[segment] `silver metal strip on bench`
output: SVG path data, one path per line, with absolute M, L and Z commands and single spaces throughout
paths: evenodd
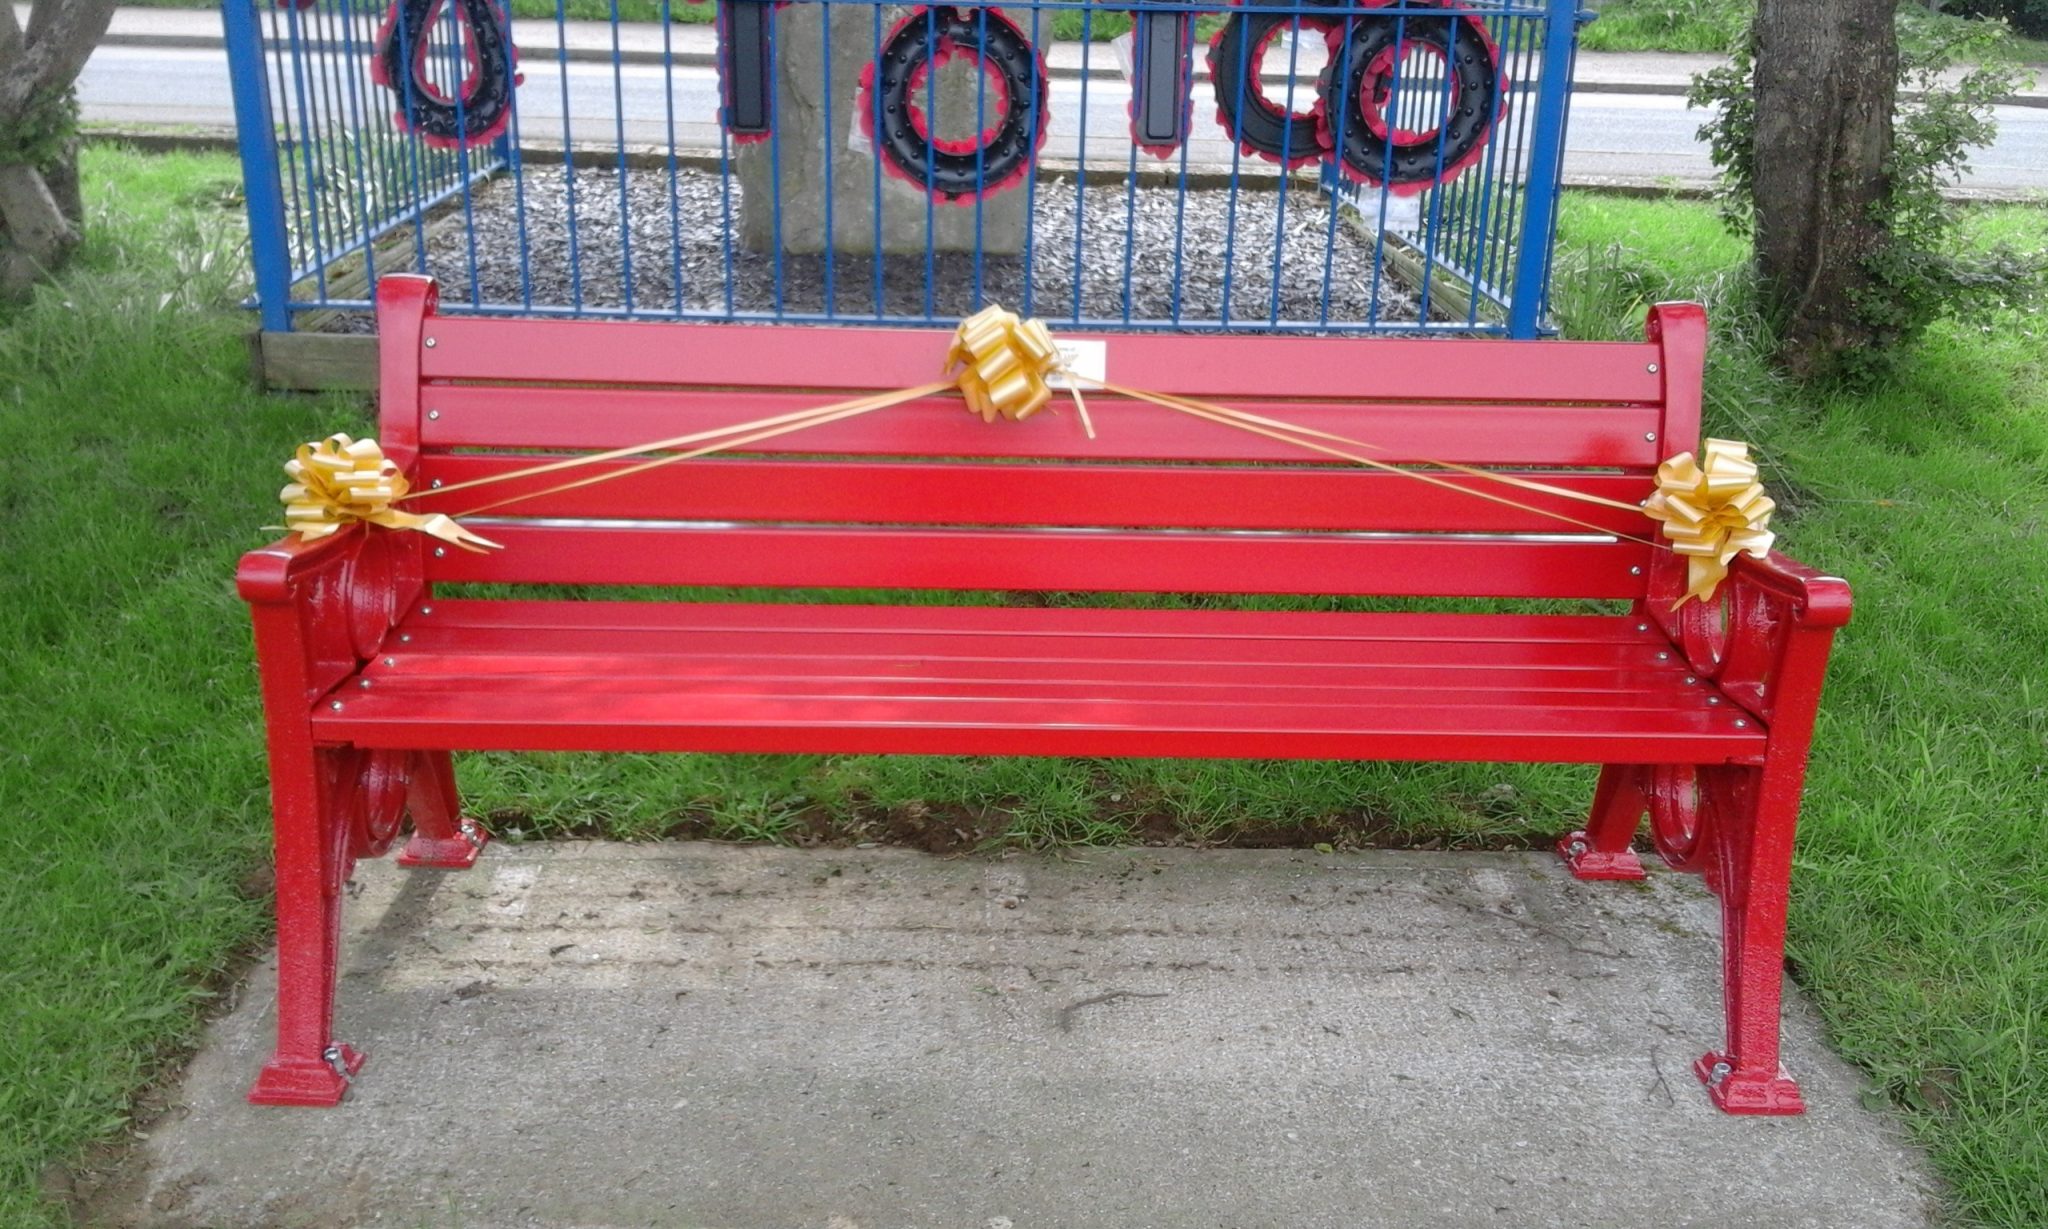
M 463 518 L 465 524 L 477 527 L 501 526 L 576 529 L 635 529 L 705 531 L 730 531 L 752 529 L 828 530 L 887 530 L 936 534 L 1004 532 L 1066 536 L 1136 534 L 1166 538 L 1180 536 L 1336 540 L 1380 540 L 1415 539 L 1536 544 L 1613 544 L 1622 541 L 1617 535 L 1594 533 L 1497 533 L 1462 531 L 1393 531 L 1299 530 L 1163 527 L 968 525 L 934 525 L 893 522 L 803 522 L 475 516 Z

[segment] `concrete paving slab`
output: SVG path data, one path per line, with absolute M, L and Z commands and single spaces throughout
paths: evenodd
M 891 849 L 809 851 L 732 846 L 564 844 L 492 849 L 471 873 L 364 866 L 348 908 L 341 1033 L 372 1055 L 349 1100 L 337 1110 L 253 1108 L 240 1099 L 268 1047 L 275 981 L 261 970 L 211 1036 L 137 1157 L 138 1173 L 106 1210 L 110 1223 L 159 1227 L 516 1226 L 873 1229 L 1131 1229 L 1138 1226 L 1920 1226 L 1932 1223 L 1931 1179 L 1888 1121 L 1861 1108 L 1857 1075 L 1827 1051 L 1805 1006 L 1788 1011 L 1788 1060 L 1812 1107 L 1803 1119 L 1727 1118 L 1712 1110 L 1687 1065 L 1719 1037 L 1717 911 L 1690 878 L 1582 886 L 1548 856 L 1131 849 L 952 861 Z

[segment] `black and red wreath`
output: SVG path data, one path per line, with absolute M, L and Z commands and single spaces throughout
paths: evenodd
M 887 172 L 944 202 L 964 205 L 1022 182 L 1047 136 L 1048 75 L 1044 59 L 1022 31 L 997 8 L 917 7 L 900 19 L 879 46 L 876 59 L 862 74 L 859 101 L 861 125 Z M 984 86 L 976 102 L 981 129 L 976 137 L 961 139 L 937 138 L 927 111 L 933 107 L 935 69 L 961 55 L 972 59 Z
M 1229 18 L 1211 37 L 1207 60 L 1217 102 L 1216 121 L 1247 156 L 1256 156 L 1290 169 L 1318 162 L 1329 153 L 1319 121 L 1321 91 L 1300 91 L 1310 97 L 1307 109 L 1289 110 L 1285 100 L 1274 100 L 1264 90 L 1264 63 L 1280 33 L 1313 31 L 1333 42 L 1340 42 L 1346 24 L 1343 16 L 1260 11 L 1274 7 L 1297 8 L 1297 0 L 1252 0 Z M 1306 0 L 1311 4 L 1335 4 L 1339 0 Z
M 1497 47 L 1481 19 L 1469 13 L 1409 13 L 1370 15 L 1354 22 L 1344 43 L 1332 39 L 1330 60 L 1321 77 L 1318 115 L 1321 142 L 1336 153 L 1340 172 L 1354 181 L 1385 187 L 1400 196 L 1450 182 L 1480 159 L 1503 112 L 1509 85 Z
M 418 134 L 429 145 L 446 148 L 488 143 L 506 131 L 511 119 L 516 89 L 521 82 L 509 21 L 497 0 L 394 0 L 379 30 L 371 66 L 372 81 L 398 94 L 401 108 L 393 118 L 401 128 Z M 453 3 L 455 20 L 464 28 L 460 33 L 463 79 L 452 93 L 435 82 L 429 72 L 433 33 Z
M 1332 157 L 1345 177 L 1406 195 L 1449 182 L 1479 159 L 1502 113 L 1508 85 L 1497 48 L 1480 18 L 1470 13 L 1418 11 L 1413 4 L 1396 11 L 1353 16 L 1299 12 L 1300 5 L 1333 6 L 1342 0 L 1248 0 L 1212 37 L 1208 59 L 1217 101 L 1217 121 L 1245 153 L 1293 168 Z M 1329 53 L 1308 109 L 1290 109 L 1264 91 L 1264 61 L 1281 31 L 1319 31 Z M 1406 127 L 1389 109 L 1435 114 L 1426 128 Z

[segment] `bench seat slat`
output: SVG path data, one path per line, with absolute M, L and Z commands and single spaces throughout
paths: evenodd
M 1568 710 L 1377 709 L 1367 729 L 1334 729 L 1316 713 L 1295 721 L 1277 713 L 1262 728 L 1184 726 L 1164 731 L 1145 721 L 1081 725 L 1064 705 L 1017 706 L 972 720 L 961 718 L 891 720 L 870 704 L 833 716 L 818 705 L 783 703 L 787 717 L 763 717 L 756 707 L 670 701 L 620 702 L 601 718 L 570 700 L 525 693 L 516 707 L 491 696 L 404 714 L 357 704 L 353 713 L 314 715 L 313 734 L 319 740 L 398 749 L 834 754 L 1010 755 L 1586 763 L 1614 764 L 1715 763 L 1761 755 L 1763 735 L 1707 728 L 1706 722 L 1648 722 L 1639 714 L 1602 714 Z M 1181 709 L 1161 705 L 1160 721 L 1172 721 Z
M 410 641 L 395 643 L 364 672 L 372 687 L 342 686 L 343 710 L 316 709 L 316 732 L 366 745 L 550 749 L 987 752 L 1482 759 L 1596 759 L 1642 755 L 1713 762 L 1752 753 L 1760 743 L 1731 706 L 1717 706 L 1621 619 L 1559 617 L 877 607 L 651 606 L 641 603 L 457 602 L 404 622 Z M 1491 619 L 1525 624 L 1507 639 L 1470 641 L 1461 633 Z M 1169 616 L 1151 632 L 1112 633 L 1122 615 Z M 1574 666 L 1545 659 L 1569 647 L 1589 649 L 1596 661 Z M 1492 647 L 1497 659 L 1481 667 L 1468 662 L 1475 644 Z M 990 655 L 1001 643 L 1029 646 L 1005 659 Z M 679 610 L 717 628 L 677 626 Z M 1551 639 L 1515 639 L 1541 624 Z M 1259 660 L 1277 646 L 1285 657 Z
M 1724 724 L 1699 691 L 1669 688 L 1572 690 L 1511 686 L 1429 688 L 1422 699 L 1413 686 L 1393 684 L 1246 689 L 1240 684 L 1166 680 L 1105 686 L 1092 682 L 941 678 L 907 679 L 854 679 L 798 674 L 568 675 L 540 672 L 413 677 L 385 675 L 364 719 L 470 703 L 528 709 L 527 697 L 544 691 L 549 698 L 538 711 L 583 707 L 601 725 L 616 709 L 661 714 L 660 720 L 689 725 L 694 707 L 723 707 L 749 721 L 804 724 L 803 705 L 817 704 L 826 724 L 867 710 L 883 723 L 952 724 L 955 710 L 971 721 L 1006 720 L 1030 708 L 1037 724 L 1127 724 L 1151 728 L 1264 728 L 1270 720 L 1311 723 L 1303 728 L 1349 729 L 1368 715 L 1420 708 L 1487 712 L 1486 721 L 1514 720 L 1498 715 L 1532 709 L 1548 714 L 1597 714 L 1613 728 L 1638 721 L 1651 729 L 1710 729 Z M 1434 727 L 1455 728 L 1468 722 L 1466 715 L 1446 713 L 1429 721 Z
M 1462 463 L 1653 468 L 1669 452 L 1652 437 L 1663 428 L 1657 405 L 1593 404 L 1590 395 L 1545 404 L 1419 404 L 1386 400 L 1383 389 L 1357 385 L 1346 404 L 1315 404 L 1275 398 L 1268 384 L 1257 395 L 1222 399 L 1228 406 L 1378 446 L 1374 460 L 1430 459 Z M 957 397 L 914 402 L 760 442 L 753 450 L 769 453 L 999 457 L 1015 456 L 1118 460 L 1314 462 L 1315 453 L 1159 407 L 1096 394 L 1089 399 L 1098 437 L 1089 441 L 1070 405 L 1062 402 L 1026 422 L 989 424 L 964 411 Z M 636 390 L 523 386 L 429 386 L 422 391 L 422 442 L 430 448 L 606 449 L 624 447 L 823 406 L 846 396 L 832 391 Z M 926 367 L 916 380 L 933 377 Z
M 1134 387 L 1194 396 L 1267 396 L 1279 385 L 1296 398 L 1346 397 L 1365 387 L 1391 399 L 1653 402 L 1662 399 L 1661 348 L 1652 344 L 1548 342 L 1539 347 L 1503 340 L 1376 339 L 1367 347 L 1345 338 L 1223 336 L 1194 339 L 1172 335 L 1122 334 L 1106 338 L 1108 379 Z M 420 351 L 420 374 L 426 380 L 482 378 L 519 381 L 805 387 L 851 389 L 910 386 L 933 379 L 950 338 L 944 329 L 835 329 L 799 331 L 748 326 L 579 323 L 571 330 L 549 321 L 438 316 L 426 331 L 435 344 Z M 1090 336 L 1062 331 L 1062 340 Z
M 1105 636 L 1081 631 L 1042 635 L 924 629 L 909 619 L 900 631 L 916 633 L 921 656 L 950 662 L 1031 663 L 1086 660 L 1107 667 L 1124 664 L 1164 671 L 1183 665 L 1230 666 L 1259 671 L 1417 666 L 1439 671 L 1497 669 L 1612 672 L 1659 667 L 1653 648 L 1644 644 L 1498 641 L 1413 638 L 1379 640 L 1338 636 L 1293 638 Z M 449 658 L 514 654 L 530 649 L 547 654 L 580 652 L 599 642 L 607 653 L 640 663 L 664 658 L 745 654 L 771 629 L 782 638 L 776 653 L 848 662 L 898 659 L 897 630 L 759 627 L 690 632 L 604 631 L 599 641 L 588 628 L 446 629 L 421 627 L 413 632 L 412 649 Z
M 1547 533 L 1561 529 L 1556 519 L 1467 493 L 1471 489 L 1621 533 L 1647 534 L 1652 524 L 1632 506 L 1652 485 L 1648 475 L 1541 474 L 1543 481 L 1632 505 L 1622 510 L 1494 485 L 1466 475 L 1438 472 L 1431 477 L 1461 488 L 1453 490 L 1411 477 L 1352 468 L 1249 468 L 1036 464 L 924 464 L 722 458 L 673 464 L 519 502 L 505 513 L 524 517 L 735 520 L 829 523 L 1174 527 L 1378 531 L 1393 530 Z M 636 462 L 621 461 L 417 501 L 414 510 L 452 512 L 587 476 L 625 471 Z M 540 458 L 432 454 L 421 465 L 421 483 L 462 483 L 535 465 Z
M 785 644 L 769 659 L 757 654 L 761 631 L 727 631 L 681 643 L 672 636 L 653 644 L 655 637 L 557 629 L 506 637 L 434 637 L 415 632 L 405 678 L 429 674 L 515 674 L 535 670 L 600 674 L 605 666 L 658 674 L 699 674 L 711 669 L 737 672 L 775 663 L 790 668 L 837 666 L 872 676 L 929 676 L 935 672 L 1006 679 L 1059 663 L 1093 678 L 1146 678 L 1178 663 L 1226 673 L 1248 684 L 1283 684 L 1302 671 L 1339 685 L 1350 673 L 1452 686 L 1481 686 L 1499 669 L 1543 675 L 1546 686 L 1589 686 L 1613 681 L 1616 686 L 1670 686 L 1671 669 L 1649 662 L 1649 654 L 1616 645 L 1464 645 L 1452 654 L 1441 641 L 1205 641 L 1178 639 L 1134 643 L 1075 634 L 1046 647 L 1000 635 L 929 635 L 914 658 L 904 658 L 891 642 L 864 635 L 784 633 Z
M 615 633 L 674 633 L 689 637 L 717 631 L 806 630 L 832 635 L 920 633 L 928 650 L 944 647 L 935 636 L 1001 637 L 1003 642 L 1050 635 L 1067 645 L 1095 637 L 1163 642 L 1188 639 L 1208 648 L 1229 642 L 1231 653 L 1243 651 L 1239 641 L 1276 645 L 1341 639 L 1358 646 L 1387 642 L 1551 645 L 1555 646 L 1622 645 L 1651 656 L 1669 645 L 1638 620 L 1623 617 L 1522 613 L 1261 611 L 1101 608 L 1063 608 L 1051 626 L 1040 609 L 996 606 L 609 601 L 454 600 L 436 602 L 433 616 L 410 620 L 407 630 L 422 642 L 459 631 L 502 629 L 516 633 L 598 629 Z
M 1382 538 L 1315 534 L 1169 533 L 1069 530 L 908 530 L 889 528 L 773 528 L 714 525 L 604 526 L 503 520 L 480 515 L 466 523 L 506 549 L 486 555 L 451 549 L 428 563 L 430 580 L 535 584 L 627 584 L 852 588 L 1043 590 L 1544 598 L 1629 598 L 1639 596 L 1649 547 L 1632 542 L 1592 540 L 1472 539 L 1427 535 Z
M 471 678 L 525 678 L 542 687 L 546 678 L 597 678 L 629 667 L 633 678 L 665 687 L 677 679 L 744 678 L 817 681 L 821 686 L 989 684 L 1029 691 L 1045 686 L 1064 688 L 1102 683 L 1153 691 L 1226 687 L 1239 696 L 1247 686 L 1259 693 L 1386 691 L 1409 694 L 1426 687 L 1432 696 L 1497 694 L 1503 666 L 1345 659 L 1327 662 L 1275 663 L 1017 655 L 1012 658 L 900 652 L 854 656 L 814 651 L 795 636 L 788 651 L 766 652 L 758 647 L 691 653 L 620 653 L 609 646 L 462 652 L 411 651 L 389 657 L 394 666 L 369 668 L 364 677 L 406 688 L 459 686 Z M 1672 669 L 1629 670 L 1594 666 L 1517 666 L 1512 669 L 1521 690 L 1657 698 L 1664 703 L 1675 682 Z M 1189 682 L 1169 671 L 1198 665 Z

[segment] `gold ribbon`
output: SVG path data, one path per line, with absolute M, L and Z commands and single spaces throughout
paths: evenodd
M 433 490 L 398 495 L 398 500 L 437 496 L 657 453 L 663 454 L 614 470 L 519 493 L 465 510 L 461 515 L 477 515 L 536 498 L 606 482 L 902 404 L 958 387 L 970 408 L 992 423 L 998 416 L 1020 421 L 1042 408 L 1054 396 L 1046 377 L 1068 371 L 1048 330 L 1040 320 L 1026 320 L 994 305 L 961 323 L 945 362 L 946 379 L 927 384 L 866 395 L 824 406 L 498 473 Z M 1078 388 L 1069 387 L 1091 439 L 1094 432 Z
M 394 529 L 415 530 L 475 552 L 500 546 L 466 529 L 446 514 L 423 515 L 399 511 L 391 505 L 407 496 L 410 485 L 394 463 L 386 459 L 375 439 L 356 440 L 339 432 L 324 440 L 302 444 L 284 470 L 293 481 L 281 489 L 280 498 L 286 507 L 286 529 L 297 532 L 306 542 L 326 537 L 357 521 Z
M 1662 523 L 1662 532 L 1674 551 L 1688 560 L 1688 589 L 1675 605 L 1696 597 L 1703 599 L 1713 596 L 1733 559 L 1744 552 L 1759 558 L 1767 555 L 1776 536 L 1767 529 L 1775 505 L 1758 479 L 1758 468 L 1744 442 L 1709 438 L 1698 461 L 1689 451 L 1662 462 L 1657 473 L 1657 488 L 1644 507 L 1646 514 Z
M 1659 523 L 1669 545 L 1448 480 L 1427 470 L 1440 470 L 1569 500 L 1634 511 L 1637 506 L 1529 478 L 1449 462 L 1415 459 L 1402 466 L 1352 452 L 1381 450 L 1376 445 L 1191 398 L 1169 396 L 1094 380 L 1093 387 L 1368 467 L 1394 473 L 1597 532 L 1671 550 L 1688 558 L 1688 592 L 1679 601 L 1712 596 L 1736 554 L 1767 555 L 1775 537 L 1766 528 L 1775 504 L 1764 492 L 1744 442 L 1708 439 L 1699 462 L 1687 452 L 1664 462 L 1644 511 Z M 499 499 L 459 514 L 472 515 L 747 445 L 927 397 L 957 387 L 969 408 L 986 421 L 1027 419 L 1053 400 L 1052 376 L 1064 375 L 1090 439 L 1096 436 L 1077 382 L 1045 324 L 993 305 L 960 323 L 944 364 L 946 379 L 739 424 L 498 473 L 441 488 L 436 495 L 658 453 L 635 464 Z M 429 493 L 409 491 L 406 479 L 372 441 L 339 435 L 302 446 L 286 470 L 295 481 L 281 492 L 290 528 L 313 540 L 355 521 L 420 531 L 471 550 L 498 547 L 445 515 L 397 512 L 391 505 Z
M 945 360 L 944 371 L 953 376 L 970 409 L 992 424 L 998 416 L 1019 422 L 1043 408 L 1054 396 L 1047 377 L 1058 374 L 1069 376 L 1068 389 L 1073 396 L 1090 439 L 1095 437 L 1085 404 L 1046 325 L 1038 319 L 1024 319 L 996 304 L 961 322 Z

